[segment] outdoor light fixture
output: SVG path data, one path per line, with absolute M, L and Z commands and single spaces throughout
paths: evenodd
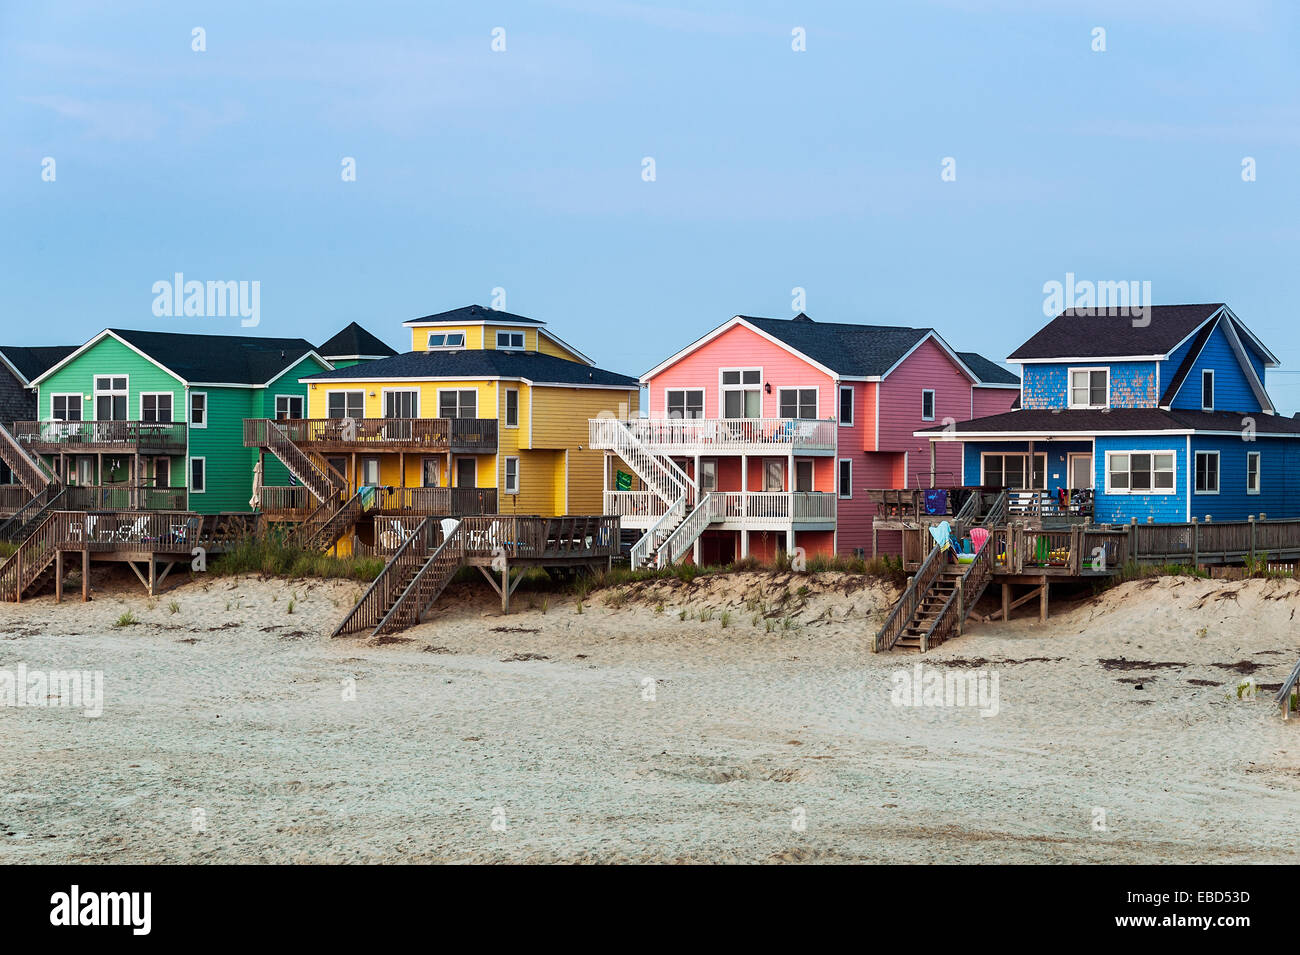
M 766 382 L 764 387 L 765 389 L 765 393 L 770 394 L 772 389 L 770 382 Z

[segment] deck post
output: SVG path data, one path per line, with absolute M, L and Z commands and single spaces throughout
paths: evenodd
M 1130 518 L 1129 541 L 1129 557 L 1135 564 L 1138 562 L 1137 543 L 1137 519 L 1135 516 Z
M 1256 519 L 1254 514 L 1248 516 L 1250 535 L 1250 555 L 1251 563 L 1254 564 L 1256 557 Z
M 82 578 L 81 582 L 82 586 L 82 602 L 89 602 L 89 579 L 90 557 L 88 548 L 82 549 L 82 569 L 81 574 Z
M 63 595 L 63 575 L 64 571 L 63 562 L 63 550 L 56 550 L 55 565 L 55 603 L 61 603 Z
M 963 577 L 956 578 L 956 594 L 955 598 L 958 608 L 958 619 L 956 627 L 956 635 L 961 637 L 966 617 L 966 612 L 964 606 Z
M 150 597 L 155 597 L 157 573 L 157 564 L 153 554 L 150 554 L 149 563 L 148 591 Z
M 1193 560 L 1192 566 L 1193 570 L 1199 567 L 1199 525 L 1197 517 L 1192 516 L 1191 521 L 1192 552 Z
M 1002 618 L 1005 623 L 1009 621 L 1011 597 L 1011 585 L 1006 582 L 1002 582 Z
M 1044 575 L 1041 579 L 1039 616 L 1040 625 L 1047 622 L 1049 610 L 1049 588 L 1048 578 Z

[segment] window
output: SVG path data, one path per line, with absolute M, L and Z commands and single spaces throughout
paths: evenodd
M 360 460 L 360 485 L 373 487 L 379 485 L 380 481 L 380 462 L 378 457 L 367 457 Z
M 341 419 L 345 418 L 358 419 L 364 417 L 364 391 L 332 391 L 327 394 L 327 417 L 334 419 Z
M 1217 494 L 1219 490 L 1219 451 L 1198 451 L 1195 455 L 1195 492 L 1203 494 Z
M 838 496 L 843 499 L 848 499 L 852 497 L 852 459 L 840 459 L 838 463 Z
M 1107 368 L 1081 369 L 1070 369 L 1069 376 L 1070 383 L 1069 408 L 1108 408 L 1108 382 L 1109 372 Z
M 171 465 L 170 459 L 166 457 L 153 458 L 153 479 L 152 486 L 160 488 L 169 488 L 171 485 L 170 481 Z
M 1175 454 L 1171 452 L 1107 452 L 1107 493 L 1158 494 L 1173 494 L 1176 488 L 1175 467 Z
M 207 394 L 203 392 L 191 392 L 189 396 L 189 418 L 190 426 L 194 428 L 207 428 L 206 414 L 207 404 Z
M 277 395 L 275 401 L 275 416 L 277 420 L 297 420 L 305 417 L 305 397 L 297 395 Z
M 446 418 L 474 418 L 478 415 L 476 409 L 477 393 L 475 389 L 466 389 L 460 390 L 451 389 L 440 391 L 438 395 L 439 401 L 439 417 Z
M 854 419 L 854 392 L 852 386 L 840 386 L 839 391 L 839 423 L 843 426 L 852 426 Z
M 795 463 L 795 490 L 799 492 L 811 492 L 813 489 L 813 461 L 803 460 Z
M 1261 482 L 1260 478 L 1261 452 L 1248 452 L 1246 466 L 1246 489 L 1248 494 L 1256 495 L 1260 493 Z
M 524 346 L 524 333 L 516 331 L 504 331 L 498 330 L 496 333 L 496 347 L 499 349 L 522 349 Z
M 507 388 L 505 392 L 505 426 L 513 428 L 518 427 L 519 421 L 519 394 L 518 389 L 512 388 Z
M 173 397 L 171 393 L 143 393 L 141 397 L 141 420 L 150 423 L 170 423 L 172 419 L 172 407 Z
M 54 420 L 63 421 L 82 421 L 82 396 L 78 394 L 57 394 L 52 396 L 51 416 Z
M 106 421 L 127 420 L 128 377 L 122 376 L 104 376 L 94 378 L 95 390 L 95 408 L 97 420 Z
M 438 458 L 427 457 L 422 460 L 422 487 L 436 487 L 440 486 L 440 462 Z
M 931 389 L 925 389 L 922 391 L 921 414 L 922 420 L 931 421 L 935 420 L 935 391 Z
M 1031 463 L 1030 455 L 1022 453 L 987 453 L 982 455 L 982 478 L 981 482 L 983 486 L 1021 490 L 1046 490 L 1046 452 L 1033 454 Z
M 195 457 L 190 459 L 190 475 L 189 490 L 193 493 L 204 493 L 206 490 L 206 459 L 203 457 Z
M 504 492 L 507 494 L 519 494 L 519 457 L 507 456 L 504 460 Z
M 1214 370 L 1205 368 L 1202 372 L 1202 409 L 1206 411 L 1210 411 L 1214 410 L 1215 391 Z
M 666 409 L 667 417 L 671 419 L 690 418 L 704 418 L 704 389 L 666 390 Z
M 754 418 L 761 417 L 761 369 L 723 369 L 721 373 L 721 383 L 723 399 L 723 418 Z
M 775 459 L 769 458 L 764 461 L 764 492 L 779 492 L 785 490 L 785 459 Z
M 456 458 L 456 464 L 455 487 L 472 488 L 477 486 L 477 460 L 472 457 Z
M 712 491 L 717 489 L 717 460 L 712 458 L 701 459 L 700 463 L 699 486 L 701 491 Z
M 814 388 L 801 389 L 781 389 L 778 394 L 778 416 L 784 418 L 817 419 L 818 390 Z
M 452 332 L 434 332 L 429 334 L 428 341 L 428 349 L 459 348 L 464 347 L 465 341 L 465 334 L 462 330 Z
M 96 459 L 89 456 L 78 456 L 76 463 L 76 483 L 82 486 L 91 486 L 95 484 L 95 471 Z
M 386 418 L 405 419 L 417 418 L 419 414 L 419 392 L 415 390 L 385 390 L 384 395 L 384 414 Z

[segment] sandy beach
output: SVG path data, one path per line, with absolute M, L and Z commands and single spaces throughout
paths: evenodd
M 5 774 L 0 790 L 0 863 L 55 862 L 1298 862 L 1295 809 L 1300 799 L 1300 719 L 1284 723 L 1267 699 L 1238 700 L 1241 679 L 1278 685 L 1300 656 L 1295 622 L 1300 586 L 1295 580 L 1212 581 L 1170 577 L 1134 582 L 1070 605 L 1059 600 L 1046 627 L 1034 617 L 984 625 L 924 656 L 869 653 L 869 643 L 895 593 L 868 577 L 742 573 L 592 592 L 579 609 L 573 594 L 523 594 L 507 618 L 484 583 L 456 583 L 421 626 L 382 642 L 327 637 L 361 589 L 356 583 L 217 578 L 174 584 L 152 601 L 126 580 L 101 581 L 90 604 L 44 598 L 0 606 L 0 669 L 89 670 L 105 674 L 102 717 L 60 707 L 0 707 Z M 974 707 L 896 706 L 895 675 L 919 664 L 928 672 L 986 673 L 999 679 L 996 716 Z M 114 626 L 127 611 L 140 622 Z

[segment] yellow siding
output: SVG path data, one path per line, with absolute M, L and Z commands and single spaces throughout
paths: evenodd
M 586 364 L 586 360 L 573 352 L 565 348 L 546 336 L 538 335 L 539 347 L 539 351 L 544 354 Z
M 557 512 L 564 511 L 564 492 L 567 488 L 567 514 L 601 514 L 603 507 L 603 472 L 604 452 L 590 449 L 588 420 L 606 414 L 633 416 L 637 413 L 638 390 L 625 391 L 540 386 L 532 389 L 532 447 L 538 449 L 549 448 L 567 452 L 567 482 L 558 480 L 556 490 Z
M 348 384 L 319 382 L 310 384 L 308 394 L 308 418 L 328 418 L 328 394 L 333 391 L 364 391 L 364 418 L 380 418 L 384 416 L 383 395 L 384 390 L 416 390 L 420 392 L 418 417 L 433 418 L 438 416 L 438 392 L 445 390 L 476 389 L 477 418 L 496 418 L 498 383 L 494 381 L 466 380 L 460 381 L 414 382 L 386 381 Z
M 412 336 L 412 351 L 427 351 L 429 334 L 434 332 L 463 331 L 466 336 L 466 349 L 481 349 L 483 345 L 483 325 L 474 325 L 460 326 L 450 324 L 446 326 L 430 327 L 415 327 L 411 328 Z

